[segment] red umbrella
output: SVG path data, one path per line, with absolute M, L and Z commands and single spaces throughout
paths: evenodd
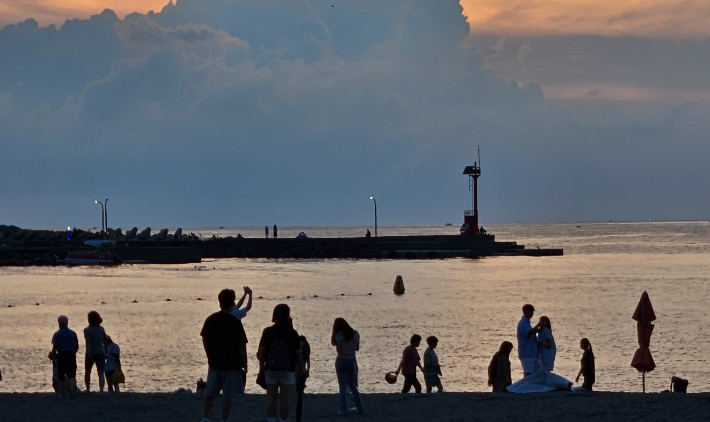
M 649 348 L 650 344 L 650 340 L 654 327 L 651 323 L 656 317 L 647 292 L 644 291 L 633 315 L 632 318 L 638 322 L 637 327 L 639 347 L 636 352 L 630 365 L 642 373 L 643 383 L 643 392 L 645 392 L 645 373 L 654 370 L 656 366 Z

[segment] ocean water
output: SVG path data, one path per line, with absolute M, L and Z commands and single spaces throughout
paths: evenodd
M 255 292 L 254 308 L 243 321 L 249 338 L 249 392 L 263 392 L 254 382 L 257 365 L 255 354 L 261 330 L 270 324 L 271 309 L 278 303 L 289 303 L 296 330 L 307 336 L 313 348 L 310 392 L 337 392 L 334 370 L 335 350 L 329 343 L 333 319 L 344 316 L 361 335 L 361 348 L 358 357 L 361 391 L 366 392 L 396 392 L 400 386 L 386 384 L 384 374 L 395 369 L 412 333 L 438 336 L 444 388 L 450 391 L 487 391 L 487 364 L 503 340 L 515 343 L 515 331 L 523 303 L 533 303 L 537 310 L 533 323 L 542 315 L 550 317 L 558 351 L 555 372 L 572 380 L 579 369 L 579 339 L 589 337 L 596 355 L 597 389 L 612 391 L 641 391 L 641 375 L 629 365 L 637 345 L 636 324 L 631 317 L 643 291 L 648 292 L 658 318 L 650 346 L 658 368 L 647 375 L 647 391 L 667 389 L 672 375 L 690 379 L 689 391 L 706 391 L 710 378 L 710 313 L 710 222 L 665 222 L 609 223 L 491 225 L 486 228 L 500 240 L 514 240 L 529 247 L 561 247 L 566 251 L 563 257 L 501 257 L 480 259 L 416 260 L 407 261 L 361 260 L 222 259 L 205 261 L 200 265 L 125 265 L 114 268 L 73 267 L 0 267 L 0 365 L 3 375 L 0 392 L 51 392 L 51 364 L 47 358 L 58 314 L 68 314 L 71 327 L 81 336 L 88 312 L 95 309 L 103 316 L 105 329 L 122 348 L 127 391 L 162 392 L 193 386 L 197 378 L 206 376 L 207 365 L 199 334 L 204 318 L 218 310 L 216 295 L 222 289 L 249 285 Z M 278 234 L 290 237 L 303 230 L 311 236 L 343 237 L 364 235 L 365 227 L 282 227 Z M 457 233 L 457 226 L 379 227 L 379 235 Z M 202 228 L 183 228 L 206 237 L 234 235 L 263 236 L 263 228 Z M 396 275 L 403 275 L 407 293 L 395 297 L 392 288 Z M 515 349 L 512 355 L 513 378 L 522 376 Z M 83 359 L 79 359 L 78 379 L 83 386 Z M 98 384 L 94 373 L 92 389 Z

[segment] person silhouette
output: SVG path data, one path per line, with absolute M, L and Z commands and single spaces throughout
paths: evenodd
M 538 353 L 538 347 L 535 336 L 540 330 L 540 324 L 532 328 L 530 319 L 533 317 L 535 309 L 532 304 L 527 304 L 522 307 L 523 316 L 519 322 L 517 328 L 518 356 L 522 364 L 524 376 L 527 376 L 535 372 Z

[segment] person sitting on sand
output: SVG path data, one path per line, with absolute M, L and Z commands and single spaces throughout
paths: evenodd
M 546 316 L 542 316 L 539 320 L 540 331 L 537 339 L 540 361 L 542 369 L 549 371 L 553 371 L 556 354 L 556 346 L 554 338 L 551 331 L 551 324 L 550 319 Z
M 530 320 L 534 314 L 534 308 L 532 304 L 527 304 L 522 307 L 523 316 L 519 322 L 517 328 L 518 356 L 522 364 L 524 376 L 527 376 L 535 372 L 538 355 L 538 348 L 535 336 L 540 329 L 539 324 L 532 328 Z
M 59 387 L 63 397 L 73 397 L 76 390 L 76 380 L 75 380 L 77 368 L 76 359 L 76 354 L 79 349 L 79 345 L 77 336 L 75 332 L 68 328 L 68 317 L 61 315 L 58 318 L 59 331 L 55 332 L 52 338 L 53 350 L 57 357 L 57 363 Z
M 106 337 L 107 351 L 107 355 L 105 367 L 105 375 L 109 393 L 120 393 L 119 383 L 113 383 L 113 375 L 115 371 L 121 368 L 120 355 L 120 346 L 114 342 L 111 337 L 107 335 Z
M 243 286 L 244 294 L 233 308 L 231 312 L 232 315 L 241 320 L 242 318 L 246 317 L 248 312 L 252 309 L 252 290 L 247 286 Z M 246 307 L 241 308 L 246 298 L 248 294 L 248 299 Z
M 282 421 L 287 421 L 289 412 L 289 393 L 294 390 L 296 382 L 296 372 L 302 375 L 306 374 L 303 359 L 299 335 L 292 325 L 289 306 L 285 304 L 278 304 L 273 311 L 272 317 L 273 325 L 264 329 L 259 345 L 257 356 L 261 365 L 263 366 L 268 398 L 267 413 L 267 422 L 275 422 L 278 402 L 280 402 L 279 416 Z
M 420 362 L 421 360 L 417 348 L 421 344 L 421 335 L 415 334 L 410 338 L 410 345 L 404 349 L 399 366 L 395 372 L 396 376 L 401 372 L 405 378 L 402 393 L 408 393 L 413 385 L 417 394 L 421 393 L 421 385 L 416 376 L 416 368 L 423 369 Z
M 591 392 L 595 381 L 595 360 L 591 344 L 587 338 L 582 338 L 580 342 L 580 347 L 584 352 L 581 361 L 581 368 L 574 382 L 579 382 L 580 375 L 584 375 L 584 382 L 582 386 L 585 390 Z
M 506 387 L 512 384 L 511 373 L 511 366 L 509 356 L 513 349 L 513 343 L 504 340 L 501 345 L 498 352 L 495 353 L 492 358 L 488 368 L 488 386 L 492 388 L 492 392 L 507 392 Z
M 222 421 L 227 421 L 231 412 L 232 400 L 234 396 L 244 394 L 244 383 L 242 379 L 242 370 L 246 370 L 247 361 L 246 356 L 246 350 L 247 338 L 240 320 L 231 315 L 236 296 L 234 290 L 224 289 L 218 295 L 220 311 L 212 314 L 205 321 L 201 333 L 202 339 L 208 362 L 208 372 L 202 422 L 208 422 L 214 399 L 222 392 L 224 396 L 222 402 Z
M 439 377 L 442 373 L 441 372 L 440 366 L 437 355 L 434 349 L 438 346 L 438 338 L 434 336 L 429 336 L 426 340 L 429 347 L 425 350 L 424 357 L 424 363 L 423 370 L 427 394 L 432 392 L 433 387 L 437 387 L 437 392 L 440 393 L 444 391 Z
M 104 329 L 101 325 L 103 320 L 97 311 L 90 311 L 87 316 L 89 325 L 84 330 L 84 336 L 86 344 L 85 367 L 85 379 L 86 393 L 90 393 L 91 371 L 95 363 L 98 374 L 100 392 L 103 393 L 105 381 L 105 374 L 104 376 L 106 355 L 105 346 L 105 341 L 106 335 Z
M 358 413 L 363 413 L 363 407 L 358 389 L 358 370 L 356 357 L 356 353 L 359 349 L 360 341 L 360 334 L 350 326 L 344 318 L 335 318 L 331 339 L 331 344 L 336 347 L 337 355 L 335 363 L 335 368 L 339 386 L 340 402 L 340 410 L 339 414 L 344 415 L 348 414 L 347 399 L 347 389 L 349 388 L 353 395 Z

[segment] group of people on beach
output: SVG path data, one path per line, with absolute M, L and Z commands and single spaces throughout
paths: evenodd
M 546 316 L 540 317 L 537 324 L 533 327 L 531 321 L 535 311 L 533 305 L 527 304 L 522 307 L 523 315 L 517 327 L 518 354 L 525 378 L 539 371 L 553 372 L 557 350 L 550 319 Z M 499 350 L 493 357 L 488 369 L 489 376 L 488 385 L 496 392 L 507 391 L 507 387 L 512 385 L 509 356 L 513 348 L 513 344 L 505 340 L 501 345 Z M 595 380 L 595 366 L 593 350 L 590 341 L 586 338 L 581 338 L 580 347 L 584 352 L 580 362 L 581 366 L 575 381 L 579 382 L 580 377 L 584 377 L 582 388 L 586 391 L 592 391 Z
M 246 382 L 247 366 L 246 345 L 248 341 L 242 322 L 252 305 L 252 291 L 245 285 L 243 298 L 235 304 L 236 293 L 230 289 L 224 289 L 217 295 L 221 310 L 207 317 L 201 333 L 209 367 L 205 387 L 204 415 L 201 422 L 208 422 L 214 400 L 221 392 L 224 397 L 222 404 L 222 421 L 227 421 L 231 410 L 233 396 L 243 395 Z M 306 338 L 294 330 L 289 305 L 279 303 L 272 311 L 272 325 L 264 329 L 257 349 L 259 368 L 256 383 L 266 389 L 268 400 L 266 412 L 268 422 L 275 422 L 277 417 L 283 422 L 289 418 L 289 397 L 294 390 L 303 391 L 310 372 L 310 346 Z M 356 355 L 360 345 L 360 334 L 342 318 L 335 318 L 330 342 L 337 352 L 335 368 L 340 388 L 340 415 L 348 414 L 347 397 L 348 390 L 352 393 L 355 403 L 354 412 L 361 414 L 364 410 L 358 387 L 358 371 Z M 245 308 L 240 308 L 246 295 L 249 302 Z
M 246 346 L 248 341 L 242 322 L 252 305 L 252 290 L 246 285 L 240 302 L 235 304 L 236 296 L 235 290 L 225 289 L 218 294 L 220 309 L 205 320 L 201 333 L 209 367 L 205 386 L 205 394 L 203 422 L 208 422 L 214 400 L 221 392 L 224 397 L 222 403 L 222 421 L 227 421 L 231 410 L 233 397 L 244 393 L 248 368 Z M 289 305 L 279 304 L 274 308 L 272 316 L 273 325 L 264 329 L 259 343 L 257 357 L 260 365 L 256 383 L 266 388 L 268 397 L 267 418 L 268 422 L 275 422 L 277 413 L 281 421 L 287 420 L 289 413 L 289 396 L 296 386 L 302 390 L 309 375 L 310 363 L 310 347 L 305 337 L 301 335 L 293 328 Z M 248 295 L 248 302 L 245 308 L 240 307 Z M 343 352 L 348 355 L 349 349 Z
M 253 291 L 245 285 L 243 294 L 237 303 L 235 290 L 225 289 L 218 294 L 220 309 L 205 320 L 201 334 L 208 362 L 207 382 L 198 383 L 198 389 L 204 388 L 205 394 L 203 422 L 208 422 L 214 399 L 222 392 L 222 421 L 228 421 L 233 397 L 244 393 L 248 368 L 247 349 L 248 340 L 242 322 L 252 307 Z M 278 304 L 273 310 L 272 325 L 263 330 L 257 353 L 259 368 L 256 383 L 266 389 L 268 400 L 266 412 L 268 422 L 286 421 L 289 415 L 289 397 L 294 390 L 303 391 L 310 371 L 310 346 L 307 340 L 294 329 L 288 304 Z M 119 392 L 123 376 L 121 369 L 120 348 L 106 333 L 101 325 L 103 321 L 97 311 L 90 311 L 87 316 L 89 325 L 83 331 L 86 346 L 85 363 L 85 391 L 90 393 L 91 373 L 94 364 L 98 372 L 99 388 L 102 393 L 107 382 L 109 392 Z M 360 335 L 344 318 L 335 318 L 330 341 L 337 351 L 335 370 L 339 384 L 340 414 L 363 413 L 364 409 L 358 387 L 358 370 L 356 354 L 360 346 Z M 554 371 L 556 347 L 550 319 L 543 315 L 533 328 L 531 321 L 535 308 L 527 303 L 523 308 L 523 316 L 517 326 L 518 354 L 525 378 L 539 371 Z M 423 373 L 427 393 L 431 393 L 434 387 L 442 393 L 441 368 L 436 351 L 438 340 L 435 336 L 427 336 L 423 365 L 417 350 L 423 338 L 415 333 L 404 350 L 397 370 L 386 377 L 388 381 L 395 382 L 400 372 L 404 377 L 402 393 L 408 393 L 413 386 L 416 393 L 422 393 L 422 386 L 417 377 L 417 367 Z M 53 387 L 64 397 L 74 397 L 78 391 L 76 384 L 78 338 L 75 332 L 68 328 L 68 318 L 62 314 L 58 319 L 59 329 L 52 338 L 53 348 L 49 355 L 54 365 Z M 504 341 L 491 360 L 488 370 L 488 384 L 494 392 L 504 392 L 512 385 L 510 357 L 514 345 L 510 342 Z M 589 340 L 583 337 L 579 345 L 584 351 L 579 372 L 575 381 L 584 376 L 583 390 L 591 391 L 595 380 L 594 354 Z M 347 404 L 348 390 L 354 396 L 355 408 L 350 409 Z
M 90 394 L 91 376 L 92 367 L 96 366 L 98 376 L 100 393 L 104 391 L 105 384 L 108 384 L 108 392 L 120 392 L 119 384 L 125 381 L 121 369 L 120 348 L 105 331 L 101 325 L 103 321 L 98 312 L 92 311 L 87 314 L 88 325 L 83 331 L 86 347 L 85 362 L 85 392 Z M 76 332 L 68 328 L 68 316 L 60 315 L 57 320 L 59 328 L 52 337 L 53 348 L 47 357 L 53 362 L 53 371 L 52 384 L 55 391 L 65 397 L 73 397 L 79 392 L 76 384 L 77 362 L 76 355 L 79 350 L 79 344 Z

